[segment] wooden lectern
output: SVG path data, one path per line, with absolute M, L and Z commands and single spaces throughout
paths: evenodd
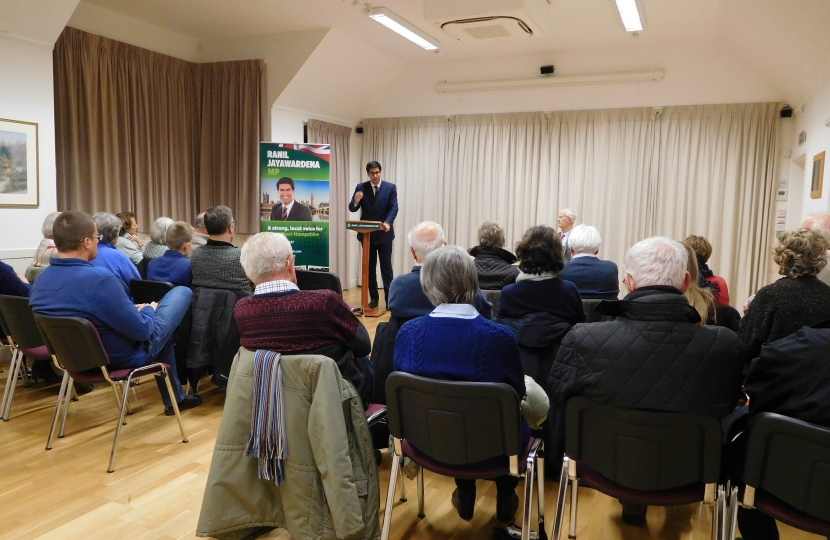
M 379 317 L 385 314 L 386 310 L 379 307 L 375 309 L 368 308 L 369 296 L 369 264 L 370 234 L 378 231 L 382 231 L 382 222 L 377 221 L 349 220 L 345 223 L 347 229 L 363 233 L 362 242 L 362 272 L 361 303 L 365 316 L 374 317 Z M 376 272 L 376 269 L 371 270 Z

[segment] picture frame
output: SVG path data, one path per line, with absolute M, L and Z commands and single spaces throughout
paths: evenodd
M 825 158 L 825 152 L 823 151 L 814 156 L 813 161 L 813 166 L 811 176 L 811 191 L 810 195 L 812 199 L 820 199 L 822 195 Z
M 35 208 L 39 207 L 39 154 L 38 123 L 4 119 L 0 119 L 0 207 Z

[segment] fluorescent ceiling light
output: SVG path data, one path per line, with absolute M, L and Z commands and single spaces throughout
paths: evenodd
M 487 90 L 496 90 L 574 85 L 620 83 L 658 81 L 664 79 L 664 71 L 659 69 L 625 72 L 612 72 L 588 74 L 559 75 L 528 78 L 458 82 L 439 82 L 436 86 L 436 90 L 442 93 Z
M 435 40 L 404 19 L 383 7 L 368 10 L 369 17 L 405 38 L 411 41 L 426 50 L 437 50 L 439 43 Z
M 636 32 L 644 30 L 642 24 L 635 0 L 616 0 L 616 4 L 626 31 L 631 32 Z

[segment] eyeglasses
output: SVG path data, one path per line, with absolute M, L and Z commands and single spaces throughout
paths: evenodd
M 98 242 L 101 242 L 103 238 L 103 234 L 97 234 L 99 235 L 83 237 L 85 238 L 83 239 L 82 240 L 82 241 L 87 238 L 97 239 Z

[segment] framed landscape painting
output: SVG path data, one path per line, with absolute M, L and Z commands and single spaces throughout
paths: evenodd
M 825 158 L 825 151 L 815 155 L 813 159 L 813 166 L 811 180 L 811 198 L 816 199 L 820 199 L 822 195 L 824 166 Z
M 0 207 L 39 207 L 38 135 L 38 128 L 37 123 L 0 119 Z

